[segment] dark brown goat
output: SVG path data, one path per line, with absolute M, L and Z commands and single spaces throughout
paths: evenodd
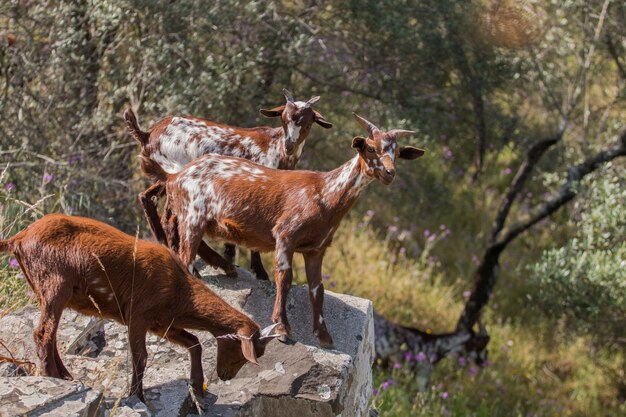
M 201 346 L 198 338 L 184 329 L 206 330 L 218 337 L 217 374 L 221 379 L 231 379 L 247 361 L 254 363 L 264 352 L 271 328 L 261 330 L 253 320 L 229 305 L 197 279 L 190 275 L 175 255 L 163 245 L 136 239 L 108 225 L 92 219 L 51 214 L 35 222 L 9 240 L 0 241 L 0 252 L 11 252 L 17 260 L 39 303 L 41 315 L 34 337 L 42 375 L 66 379 L 73 378 L 62 362 L 57 349 L 56 333 L 63 310 L 69 308 L 88 315 L 116 320 L 127 326 L 133 366 L 133 374 L 130 395 L 136 394 L 143 400 L 142 380 L 147 358 L 145 338 L 148 331 L 187 348 L 190 354 L 191 366 L 190 382 L 197 395 L 203 395 L 203 374 L 201 360 Z

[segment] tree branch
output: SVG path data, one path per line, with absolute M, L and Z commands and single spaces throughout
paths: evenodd
M 526 154 L 526 158 L 518 170 L 501 203 L 492 227 L 492 242 L 494 242 L 503 228 L 515 198 L 520 192 L 533 169 L 546 151 L 561 140 L 567 123 L 563 123 L 562 126 L 556 134 L 551 137 L 541 140 L 532 145 Z
M 622 80 L 626 80 L 626 68 L 622 64 L 620 60 L 620 55 L 617 50 L 612 38 L 608 32 L 605 39 L 609 53 L 616 65 L 619 73 L 622 79 Z
M 480 324 L 479 320 L 483 309 L 487 304 L 497 281 L 499 258 L 510 242 L 541 220 L 549 216 L 576 196 L 575 186 L 580 180 L 606 163 L 616 158 L 626 156 L 626 128 L 616 145 L 600 152 L 583 162 L 569 168 L 566 182 L 561 188 L 559 193 L 538 207 L 534 214 L 525 221 L 518 223 L 509 230 L 500 239 L 494 240 L 486 250 L 475 273 L 475 286 L 454 331 L 450 333 L 431 334 L 415 328 L 400 326 L 375 313 L 376 354 L 383 364 L 408 354 L 412 355 L 415 370 L 420 387 L 425 388 L 431 371 L 435 364 L 448 355 L 458 353 L 471 358 L 479 365 L 486 357 L 486 349 L 489 339 L 487 332 Z M 526 175 L 558 136 L 538 141 L 527 153 L 528 169 L 520 168 L 519 176 Z M 472 328 L 479 322 L 480 329 L 477 333 Z M 512 183 L 510 190 L 515 188 L 515 184 L 521 183 L 521 179 Z
M 575 197 L 577 193 L 575 187 L 580 180 L 590 173 L 596 170 L 602 165 L 620 156 L 626 156 L 626 128 L 620 138 L 618 144 L 606 150 L 599 152 L 594 156 L 579 164 L 568 169 L 566 182 L 561 188 L 559 192 L 539 207 L 524 222 L 519 222 L 511 227 L 498 242 L 505 245 L 509 243 L 523 232 L 550 215 Z
M 457 331 L 461 329 L 469 330 L 477 322 L 484 307 L 487 303 L 497 280 L 499 256 L 511 241 L 540 221 L 549 216 L 574 198 L 577 194 L 575 188 L 578 182 L 587 175 L 596 170 L 602 165 L 620 156 L 626 156 L 626 128 L 620 136 L 618 144 L 608 149 L 599 152 L 594 156 L 579 164 L 571 167 L 567 171 L 567 180 L 558 193 L 538 207 L 529 218 L 514 225 L 509 230 L 505 230 L 502 237 L 493 241 L 486 251 L 475 273 L 475 286 L 457 325 Z

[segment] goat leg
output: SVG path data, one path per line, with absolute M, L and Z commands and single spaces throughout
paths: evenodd
M 57 348 L 56 337 L 54 339 L 54 345 L 53 349 L 55 362 L 61 378 L 67 380 L 73 380 L 73 378 L 71 374 L 64 365 L 62 361 Z
M 141 401 L 145 403 L 145 399 L 143 391 L 143 378 L 147 360 L 147 353 L 145 341 L 147 330 L 144 326 L 133 323 L 129 328 L 129 341 L 132 358 L 133 372 L 131 386 L 129 392 L 129 396 L 136 395 Z
M 191 367 L 190 376 L 190 384 L 193 389 L 196 396 L 200 397 L 204 397 L 204 377 L 202 367 L 202 362 L 201 358 L 202 354 L 202 346 L 198 338 L 194 335 L 182 329 L 170 329 L 166 335 L 167 339 L 173 343 L 183 346 L 189 351 Z
M 34 330 L 34 340 L 37 348 L 37 352 L 40 362 L 40 372 L 42 376 L 60 378 L 64 377 L 58 368 L 55 353 L 55 342 L 58 325 L 62 314 L 63 306 L 56 307 L 53 305 L 42 305 L 40 319 L 38 327 Z
M 165 186 L 161 183 L 156 183 L 143 192 L 139 194 L 139 201 L 144 211 L 145 216 L 148 222 L 154 237 L 160 242 L 167 245 L 166 235 L 158 215 L 157 204 L 153 199 L 161 197 L 165 192 Z
M 334 349 L 334 344 L 332 338 L 329 333 L 326 326 L 323 315 L 324 287 L 321 274 L 324 251 L 309 253 L 304 254 L 305 267 L 309 291 L 309 296 L 312 307 L 313 317 L 313 332 L 318 338 L 321 347 L 329 349 Z
M 227 260 L 214 250 L 205 242 L 201 240 L 198 250 L 198 254 L 207 264 L 224 270 L 225 274 L 230 277 L 236 277 L 237 275 L 236 269 L 232 263 Z
M 276 294 L 272 317 L 273 322 L 279 324 L 275 330 L 275 334 L 281 334 L 280 340 L 286 342 L 291 332 L 286 312 L 286 308 L 287 296 L 291 286 L 293 275 L 291 266 L 294 251 L 278 240 L 276 247 L 274 265 L 276 288 Z
M 250 267 L 251 269 L 259 280 L 264 280 L 269 281 L 269 277 L 262 263 L 260 253 L 257 251 L 251 251 Z
M 228 243 L 224 245 L 224 257 L 228 262 L 233 263 L 234 263 L 236 254 L 236 246 L 233 244 Z

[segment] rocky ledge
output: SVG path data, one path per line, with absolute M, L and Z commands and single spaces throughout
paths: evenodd
M 371 366 L 374 354 L 374 336 L 372 304 L 368 300 L 327 292 L 325 299 L 325 315 L 329 330 L 334 338 L 336 350 L 321 349 L 312 333 L 312 316 L 306 286 L 295 286 L 290 291 L 287 309 L 296 342 L 287 344 L 272 340 L 259 362 L 260 366 L 246 364 L 232 381 L 219 381 L 215 373 L 216 340 L 208 333 L 194 331 L 203 344 L 203 364 L 207 385 L 206 397 L 197 401 L 191 396 L 187 383 L 189 372 L 189 360 L 186 350 L 155 336 L 147 337 L 149 357 L 144 383 L 147 406 L 133 397 L 125 399 L 131 371 L 126 328 L 114 322 L 81 315 L 69 310 L 65 311 L 58 333 L 58 346 L 65 363 L 74 377 L 74 382 L 28 375 L 34 371 L 32 365 L 8 363 L 0 364 L 0 416 L 184 416 L 190 414 L 227 417 L 334 416 L 354 417 L 366 416 L 372 385 Z M 275 290 L 272 283 L 257 280 L 243 269 L 239 269 L 238 279 L 203 272 L 204 282 L 232 305 L 247 313 L 262 326 L 269 325 Z M 0 339 L 11 352 L 0 355 L 37 363 L 32 336 L 33 329 L 39 318 L 38 308 L 31 306 L 0 318 Z

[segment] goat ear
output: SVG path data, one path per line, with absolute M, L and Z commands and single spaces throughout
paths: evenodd
M 352 148 L 356 149 L 360 152 L 363 151 L 366 143 L 366 138 L 359 136 L 353 138 L 352 143 Z
M 242 352 L 243 356 L 250 362 L 254 364 L 258 365 L 254 344 L 251 338 L 241 337 L 240 339 Z
M 333 127 L 332 123 L 328 122 L 319 112 L 315 111 L 314 110 L 314 115 L 315 119 L 314 120 L 317 124 L 326 129 L 329 129 Z
M 423 155 L 424 155 L 425 151 L 422 149 L 411 146 L 404 146 L 399 149 L 399 153 L 398 157 L 402 159 L 411 160 L 417 159 Z
M 266 117 L 277 117 L 281 116 L 285 108 L 284 104 L 283 106 L 276 107 L 272 109 L 260 109 L 260 113 Z

